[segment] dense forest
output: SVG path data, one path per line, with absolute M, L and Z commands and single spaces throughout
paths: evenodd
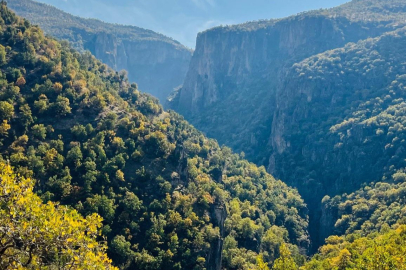
M 401 0 L 356 0 L 337 8 L 310 12 L 279 20 L 252 22 L 235 26 L 219 27 L 199 34 L 197 47 L 184 86 L 171 96 L 170 104 L 198 126 L 231 147 L 222 146 L 191 125 L 179 113 L 164 110 L 156 98 L 144 92 L 122 72 L 116 71 L 76 44 L 46 36 L 41 28 L 14 14 L 3 0 L 0 6 L 0 269 L 130 269 L 151 270 L 166 269 L 237 270 L 406 269 L 406 134 L 406 29 L 402 18 L 406 12 L 406 2 Z M 79 22 L 91 32 L 107 26 L 100 21 L 85 20 L 58 13 L 76 27 Z M 25 0 L 13 2 L 31 8 L 34 17 L 52 7 Z M 128 27 L 107 25 L 118 35 L 126 35 Z M 59 22 L 55 16 L 43 16 L 44 22 Z M 281 178 L 284 182 L 273 177 L 270 172 Z
M 68 40 L 72 47 L 82 52 L 88 50 L 101 61 L 117 71 L 126 70 L 130 81 L 138 84 L 140 89 L 153 95 L 163 101 L 165 100 L 172 90 L 182 84 L 189 64 L 192 52 L 177 41 L 158 33 L 137 27 L 106 23 L 95 19 L 84 19 L 64 12 L 52 6 L 29 0 L 8 0 L 8 7 L 15 11 L 18 15 L 24 17 L 34 24 L 38 24 L 45 33 L 61 40 Z
M 270 265 L 280 254 L 281 246 L 295 263 L 302 264 L 309 245 L 307 208 L 297 191 L 266 173 L 265 168 L 254 165 L 225 147 L 220 148 L 214 140 L 208 139 L 174 112 L 164 112 L 156 99 L 139 91 L 136 84 L 129 82 L 124 73 L 117 73 L 88 53 L 78 53 L 67 44 L 45 36 L 40 28 L 17 16 L 9 10 L 3 1 L 0 11 L 0 71 L 1 99 L 0 103 L 1 159 L 15 169 L 17 184 L 26 185 L 22 177 L 36 179 L 33 189 L 47 207 L 53 208 L 54 202 L 69 208 L 56 208 L 79 219 L 78 234 L 83 234 L 83 223 L 78 215 L 91 217 L 97 214 L 104 221 L 100 231 L 107 239 L 107 253 L 115 265 L 123 269 L 239 269 L 252 269 L 261 259 Z M 49 249 L 44 256 L 58 256 Z M 15 179 L 6 166 L 5 174 Z M 17 244 L 25 253 L 31 246 L 21 247 Z M 1 204 L 2 211 L 12 211 Z M 94 217 L 96 229 L 100 218 Z

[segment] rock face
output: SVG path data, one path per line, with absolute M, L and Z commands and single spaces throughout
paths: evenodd
M 351 22 L 347 17 L 336 17 L 316 12 L 304 14 L 278 21 L 266 21 L 213 29 L 199 34 L 197 40 L 197 46 L 191 61 L 190 67 L 182 88 L 171 98 L 169 106 L 181 113 L 198 128 L 204 131 L 210 136 L 238 151 L 244 151 L 250 159 L 260 164 L 266 164 L 269 159 L 262 154 L 268 144 L 272 128 L 278 145 L 278 127 L 272 127 L 273 115 L 278 90 L 285 82 L 287 70 L 295 63 L 313 55 L 332 49 L 344 46 L 346 43 L 380 35 L 391 27 L 378 27 L 378 23 Z M 280 143 L 278 151 L 282 150 L 284 146 Z
M 260 165 L 265 165 L 268 171 L 297 188 L 308 204 L 311 214 L 311 237 L 316 248 L 330 232 L 329 227 L 333 224 L 332 215 L 322 211 L 321 200 L 327 194 L 334 195 L 356 190 L 364 181 L 374 181 L 381 177 L 385 167 L 384 162 L 376 164 L 385 145 L 378 141 L 374 145 L 373 150 L 362 145 L 369 132 L 360 126 L 347 131 L 353 136 L 342 145 L 343 134 L 331 131 L 332 127 L 346 119 L 360 102 L 375 97 L 396 78 L 402 68 L 392 71 L 391 66 L 400 64 L 401 60 L 394 60 L 402 49 L 394 44 L 404 44 L 398 39 L 393 39 L 392 49 L 388 47 L 390 38 L 379 38 L 374 41 L 367 40 L 404 26 L 405 22 L 400 18 L 405 15 L 406 7 L 404 1 L 366 1 L 355 1 L 335 9 L 307 13 L 280 20 L 248 23 L 241 25 L 215 28 L 199 34 L 196 48 L 183 86 L 171 97 L 170 106 L 181 113 L 193 124 L 221 143 L 230 146 L 236 151 L 243 151 L 249 159 Z M 385 55 L 385 51 L 393 51 L 392 55 Z M 388 63 L 388 65 L 379 65 L 375 63 Z
M 18 14 L 28 19 L 33 23 L 37 24 L 48 34 L 60 39 L 67 39 L 77 50 L 88 50 L 94 55 L 108 65 L 118 71 L 126 69 L 130 80 L 137 83 L 140 89 L 147 92 L 164 101 L 174 88 L 182 84 L 187 71 L 192 54 L 192 51 L 176 41 L 155 32 L 136 27 L 108 24 L 97 20 L 78 18 L 47 5 L 28 0 L 9 0 L 7 5 Z
M 122 40 L 111 34 L 101 33 L 94 36 L 92 41 L 85 44 L 85 49 L 89 50 L 98 58 L 111 67 L 117 70 L 127 70 L 130 80 L 138 83 L 140 90 L 148 92 L 164 102 L 173 89 L 181 85 L 186 74 L 191 57 L 191 51 L 181 47 L 178 48 L 170 43 L 159 40 Z
M 245 87 L 246 83 L 254 78 L 258 78 L 270 81 L 276 79 L 280 69 L 306 57 L 334 48 L 340 47 L 350 41 L 354 41 L 381 33 L 377 28 L 372 33 L 361 25 L 353 25 L 345 18 L 334 19 L 316 14 L 310 14 L 279 21 L 273 21 L 262 24 L 254 23 L 226 28 L 217 28 L 198 34 L 197 45 L 183 88 L 179 93 L 179 101 L 175 106 L 182 111 L 196 113 L 227 97 L 232 93 L 226 91 L 237 91 Z M 228 89 L 233 85 L 236 89 Z
M 219 227 L 220 231 L 220 238 L 216 239 L 211 244 L 211 251 L 208 257 L 208 263 L 207 261 L 208 270 L 221 270 L 222 264 L 222 257 L 224 237 L 224 224 L 227 217 L 227 211 L 225 205 L 218 205 L 211 208 L 211 213 L 213 221 L 215 226 Z

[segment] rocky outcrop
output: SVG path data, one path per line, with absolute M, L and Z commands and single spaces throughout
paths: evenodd
M 131 81 L 136 82 L 141 90 L 147 92 L 164 102 L 172 90 L 183 83 L 189 64 L 193 52 L 172 39 L 152 31 L 132 26 L 125 26 L 105 23 L 97 20 L 76 17 L 50 6 L 29 0 L 8 0 L 8 6 L 21 16 L 40 26 L 46 33 L 59 39 L 68 40 L 74 48 L 82 51 L 87 50 L 108 65 L 118 71 L 126 70 Z
M 211 214 L 214 226 L 219 227 L 220 233 L 220 237 L 211 243 L 211 250 L 207 260 L 207 270 L 221 270 L 222 262 L 222 257 L 224 237 L 224 223 L 227 217 L 227 211 L 225 205 L 215 205 L 211 210 Z

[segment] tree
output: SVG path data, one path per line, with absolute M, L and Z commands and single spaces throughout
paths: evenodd
M 5 47 L 2 45 L 0 45 L 0 65 L 4 65 L 6 62 L 6 55 L 7 55 Z
M 125 237 L 121 235 L 116 235 L 118 236 L 115 236 L 111 243 L 111 250 L 114 255 L 115 262 L 120 263 L 118 264 L 124 265 L 129 264 L 129 261 L 134 257 L 134 253 L 131 249 L 131 243 L 127 241 Z
M 14 113 L 14 106 L 8 102 L 6 101 L 0 101 L 0 118 L 3 120 L 9 120 L 13 117 Z
M 45 205 L 38 196 L 33 193 L 33 180 L 17 176 L 10 166 L 2 163 L 0 167 L 0 269 L 115 269 L 106 254 L 106 246 L 96 241 L 101 227 L 101 217 L 95 214 L 84 218 L 75 210 L 49 202 Z
M 264 262 L 262 254 L 261 256 L 260 254 L 257 258 L 256 270 L 270 270 L 267 263 Z
M 346 249 L 342 249 L 344 250 L 341 250 L 338 257 L 334 258 L 333 257 L 332 263 L 336 270 L 343 270 L 347 269 L 351 259 L 351 253 Z
M 33 123 L 33 119 L 31 110 L 29 105 L 27 104 L 23 104 L 25 105 L 20 106 L 19 111 L 20 109 L 20 120 L 22 125 L 27 129 L 30 124 Z
M 62 91 L 63 87 L 61 83 L 57 82 L 55 84 L 54 82 L 53 89 L 54 89 L 56 93 L 60 93 Z
M 280 256 L 275 262 L 273 268 L 273 270 L 294 270 L 298 269 L 298 268 L 294 260 L 291 255 L 291 253 L 286 244 L 282 244 L 280 247 Z
M 79 146 L 76 146 L 69 150 L 66 156 L 66 160 L 72 164 L 76 165 L 75 166 L 75 167 L 79 167 L 81 164 L 82 158 L 83 160 L 83 155 Z
M 35 125 L 31 128 L 32 134 L 35 137 L 40 140 L 42 140 L 46 138 L 46 129 L 44 125 L 42 124 L 38 124 L 40 125 Z
M 8 130 L 12 127 L 8 124 L 7 120 L 3 120 L 3 122 L 0 126 L 0 136 L 4 137 L 7 136 L 8 132 Z
M 66 116 L 66 115 L 71 113 L 70 103 L 69 99 L 61 96 L 58 96 L 56 102 L 52 104 L 52 107 L 56 116 L 61 117 Z
M 26 81 L 24 77 L 19 77 L 16 82 L 16 85 L 20 87 L 25 85 L 26 83 Z

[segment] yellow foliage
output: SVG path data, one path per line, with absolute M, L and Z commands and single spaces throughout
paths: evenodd
M 55 92 L 60 93 L 63 89 L 63 87 L 61 83 L 57 82 L 55 83 L 54 83 L 53 87 L 55 91 Z
M 117 170 L 116 173 L 116 179 L 123 182 L 125 181 L 124 173 L 120 170 Z
M 3 136 L 7 136 L 8 132 L 8 131 L 11 127 L 8 123 L 8 121 L 7 120 L 3 120 L 3 122 L 0 126 L 0 135 Z
M 267 263 L 265 263 L 263 259 L 263 255 L 259 255 L 257 258 L 257 262 L 255 270 L 270 270 L 270 268 L 269 268 Z
M 293 258 L 289 249 L 286 244 L 282 244 L 280 247 L 280 256 L 274 263 L 273 270 L 295 270 L 298 268 Z
M 102 218 L 96 214 L 83 218 L 77 211 L 51 202 L 44 204 L 38 196 L 33 193 L 33 181 L 16 175 L 9 165 L 0 164 L 0 265 L 0 269 L 115 269 L 106 254 L 106 246 L 97 242 L 95 238 L 99 237 Z
M 331 265 L 338 269 L 347 269 L 347 267 L 351 259 L 351 253 L 346 249 L 344 249 L 340 251 L 338 256 L 331 259 Z
M 329 248 L 325 248 L 318 256 L 314 256 L 312 260 L 306 263 L 301 269 L 305 270 L 316 269 L 333 269 L 337 270 L 346 269 L 390 270 L 393 269 L 402 270 L 406 270 L 406 260 L 404 254 L 406 254 L 406 225 L 400 225 L 396 230 L 390 229 L 380 234 L 372 234 L 367 237 L 358 238 L 352 242 L 348 242 L 338 243 L 334 245 L 328 243 Z

